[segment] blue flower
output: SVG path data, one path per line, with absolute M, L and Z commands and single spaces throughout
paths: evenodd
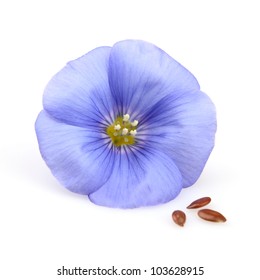
M 38 117 L 35 125 L 41 155 L 54 175 L 65 187 L 71 191 L 89 196 L 90 200 L 96 204 L 110 207 L 131 208 L 165 203 L 175 198 L 183 188 L 193 185 L 200 175 L 213 148 L 216 128 L 215 107 L 207 95 L 200 91 L 199 83 L 190 72 L 159 48 L 147 42 L 134 40 L 127 40 L 116 43 L 113 47 L 100 47 L 75 60 L 68 63 L 60 72 L 55 75 L 46 87 L 43 98 L 43 108 Z

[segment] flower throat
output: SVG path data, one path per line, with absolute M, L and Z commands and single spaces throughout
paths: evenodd
M 130 122 L 130 114 L 126 114 L 122 116 L 124 117 L 117 117 L 113 124 L 107 127 L 106 131 L 108 135 L 109 135 L 111 139 L 113 144 L 118 147 L 124 145 L 133 145 L 135 142 L 135 136 L 137 133 L 136 128 L 138 124 L 138 123 L 137 119 L 132 122 Z

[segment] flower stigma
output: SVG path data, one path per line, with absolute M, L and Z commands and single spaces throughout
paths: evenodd
M 113 124 L 107 127 L 106 131 L 109 136 L 110 137 L 113 144 L 118 147 L 124 145 L 133 145 L 135 142 L 135 137 L 137 133 L 136 127 L 137 128 L 138 123 L 137 119 L 132 122 L 130 120 L 130 116 L 129 114 L 125 114 L 125 115 L 117 117 Z

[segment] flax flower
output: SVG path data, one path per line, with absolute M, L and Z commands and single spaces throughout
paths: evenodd
M 189 71 L 159 48 L 147 42 L 135 40 L 127 40 L 116 43 L 113 47 L 100 47 L 69 63 L 51 79 L 45 90 L 43 98 L 43 108 L 38 117 L 35 125 L 40 151 L 43 158 L 55 177 L 59 180 L 61 184 L 71 191 L 88 196 L 91 201 L 97 204 L 110 207 L 131 208 L 158 204 L 168 202 L 177 196 L 182 188 L 190 186 L 197 181 L 213 148 L 216 128 L 215 108 L 209 97 L 201 91 L 197 80 Z

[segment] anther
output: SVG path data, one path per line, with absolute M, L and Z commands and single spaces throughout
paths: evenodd
M 130 141 L 128 139 L 128 138 L 125 137 L 124 140 L 126 142 Z
M 123 121 L 126 122 L 130 119 L 130 115 L 129 114 L 125 114 L 124 116 L 123 114 Z
M 135 130 L 131 130 L 130 133 L 130 135 L 135 136 L 137 133 L 137 131 Z
M 114 126 L 115 131 L 116 130 L 120 130 L 121 128 L 120 124 L 118 124 Z
M 122 131 L 122 135 L 127 135 L 128 133 L 128 129 L 127 128 L 123 128 Z
M 135 127 L 136 126 L 138 125 L 138 121 L 136 120 L 135 120 L 130 124 Z

